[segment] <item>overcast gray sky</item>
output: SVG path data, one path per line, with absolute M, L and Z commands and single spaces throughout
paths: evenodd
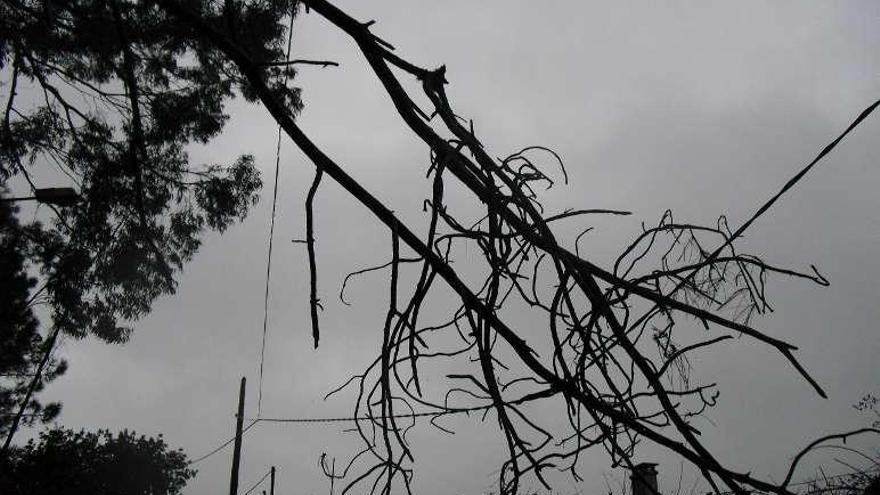
M 550 206 L 631 209 L 632 217 L 601 221 L 585 242 L 588 257 L 606 265 L 644 223 L 654 223 L 668 207 L 683 221 L 711 223 L 723 213 L 737 226 L 880 94 L 880 3 L 874 1 L 600 2 L 349 0 L 336 3 L 361 20 L 377 19 L 373 31 L 395 45 L 402 56 L 425 67 L 447 64 L 448 91 L 456 110 L 475 121 L 478 136 L 496 157 L 535 144 L 551 147 L 565 159 L 571 182 L 547 194 Z M 728 463 L 780 480 L 791 455 L 818 434 L 859 426 L 869 419 L 850 408 L 865 392 L 880 392 L 877 282 L 880 278 L 880 168 L 880 121 L 872 117 L 749 232 L 744 245 L 773 263 L 805 268 L 813 262 L 832 283 L 828 289 L 776 278 L 769 287 L 775 314 L 757 321 L 762 328 L 799 346 L 798 357 L 831 395 L 820 400 L 776 354 L 740 340 L 695 362 L 701 380 L 719 382 L 720 402 L 703 423 L 706 442 Z M 254 153 L 265 176 L 263 200 L 244 223 L 208 240 L 182 276 L 177 295 L 160 300 L 125 347 L 68 341 L 63 350 L 72 367 L 43 396 L 65 403 L 60 423 L 69 427 L 131 429 L 147 434 L 163 433 L 170 443 L 196 458 L 232 435 L 239 376 L 249 378 L 247 417 L 256 415 L 264 277 L 276 129 L 262 109 L 236 101 L 227 131 L 217 142 L 193 152 L 193 159 L 226 162 L 239 153 Z M 317 232 L 324 313 L 321 347 L 313 351 L 308 320 L 308 277 L 304 248 L 289 241 L 304 236 L 303 202 L 314 168 L 287 142 L 282 157 L 262 413 L 270 417 L 344 416 L 352 411 L 351 394 L 323 402 L 322 395 L 367 365 L 379 350 L 386 289 L 380 276 L 360 278 L 349 289 L 350 308 L 335 298 L 345 273 L 386 259 L 387 230 L 327 179 L 317 199 Z M 338 60 L 340 68 L 303 67 L 298 80 L 306 105 L 299 122 L 307 134 L 363 184 L 411 222 L 425 222 L 420 206 L 430 186 L 424 179 L 427 151 L 405 128 L 378 83 L 347 37 L 314 14 L 301 16 L 295 25 L 294 57 Z M 443 422 L 460 432 L 452 437 L 425 426 L 414 434 L 417 494 L 482 493 L 493 489 L 504 441 L 492 423 L 457 417 Z M 241 479 L 244 489 L 274 464 L 279 468 L 278 493 L 327 493 L 328 486 L 316 463 L 322 451 L 344 460 L 359 444 L 338 425 L 305 426 L 259 424 L 245 438 Z M 228 450 L 203 462 L 185 493 L 203 495 L 227 492 L 231 454 Z M 559 493 L 604 491 L 609 461 L 599 454 L 585 462 L 586 481 L 576 486 L 560 477 Z M 645 459 L 660 463 L 661 489 L 675 489 L 679 460 L 648 450 Z

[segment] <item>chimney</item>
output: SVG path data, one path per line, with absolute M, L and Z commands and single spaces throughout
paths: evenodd
M 656 468 L 657 464 L 653 463 L 641 463 L 636 465 L 635 464 L 631 477 L 632 495 L 659 495 L 657 484 L 657 472 Z

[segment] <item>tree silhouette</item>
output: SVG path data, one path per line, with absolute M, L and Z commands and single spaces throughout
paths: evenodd
M 226 58 L 178 22 L 163 15 L 154 3 L 111 0 L 3 0 L 0 4 L 0 66 L 6 76 L 0 137 L 0 186 L 35 192 L 50 168 L 62 171 L 64 181 L 77 189 L 82 201 L 68 206 L 49 205 L 54 216 L 46 222 L 17 226 L 12 210 L 4 209 L 4 227 L 27 234 L 10 257 L 15 273 L 40 275 L 37 287 L 21 278 L 3 289 L 17 292 L 2 302 L 25 319 L 16 327 L 2 327 L 3 359 L 20 360 L 15 372 L 36 376 L 29 382 L 0 383 L 0 433 L 12 430 L 27 409 L 39 404 L 30 395 L 58 369 L 41 365 L 60 334 L 80 338 L 90 335 L 113 344 L 127 341 L 133 322 L 146 314 L 157 297 L 175 292 L 177 272 L 194 256 L 207 229 L 221 232 L 245 215 L 257 199 L 261 181 L 251 155 L 243 155 L 227 164 L 200 164 L 190 161 L 186 148 L 191 143 L 207 143 L 220 133 L 229 117 L 224 106 L 235 95 L 256 99 L 248 81 L 237 75 Z M 286 19 L 297 13 L 293 1 L 231 4 L 228 8 L 196 3 L 204 20 L 227 27 L 254 61 L 279 60 L 287 38 Z M 301 107 L 298 90 L 285 84 L 296 75 L 292 65 L 264 68 L 273 95 L 295 114 Z M 33 305 L 48 307 L 45 337 L 34 332 Z M 27 333 L 27 344 L 18 338 Z
M 17 406 L 25 402 L 23 422 L 32 425 L 36 420 L 49 421 L 59 414 L 59 404 L 50 404 L 44 407 L 36 398 L 25 399 L 33 382 L 32 371 L 38 368 L 46 355 L 44 351 L 46 343 L 38 331 L 38 322 L 30 305 L 30 293 L 37 281 L 27 274 L 25 261 L 27 254 L 31 250 L 29 245 L 30 233 L 17 222 L 14 205 L 0 201 L 0 281 L 0 301 L 4 301 L 0 308 L 0 376 L 6 385 L 0 389 L 0 434 L 5 435 L 13 422 Z M 47 382 L 64 373 L 66 362 L 54 360 L 43 365 L 44 371 L 34 386 L 40 388 Z
M 196 473 L 188 467 L 186 455 L 182 451 L 169 449 L 161 435 L 155 438 L 140 436 L 128 430 L 114 435 L 104 429 L 97 432 L 75 431 L 64 429 L 51 429 L 43 432 L 37 441 L 30 440 L 25 446 L 13 449 L 3 481 L 9 485 L 4 492 L 10 494 L 51 493 L 61 495 L 111 495 L 177 495 Z
M 814 267 L 809 271 L 776 266 L 737 248 L 742 234 L 878 106 L 874 104 L 738 228 L 730 228 L 724 216 L 714 225 L 682 224 L 668 211 L 623 249 L 612 267 L 603 268 L 580 253 L 578 239 L 562 239 L 553 231 L 556 223 L 581 221 L 587 233 L 591 215 L 624 215 L 628 212 L 591 208 L 548 212 L 541 203 L 542 190 L 567 180 L 563 161 L 550 150 L 532 145 L 498 160 L 477 140 L 472 123 L 460 116 L 446 95 L 446 68 L 426 69 L 399 57 L 392 45 L 371 32 L 374 21 L 360 22 L 325 0 L 303 0 L 302 4 L 352 39 L 383 87 L 404 123 L 430 150 L 428 169 L 431 193 L 425 201 L 427 227 L 421 235 L 310 140 L 294 120 L 298 108 L 279 86 L 278 67 L 289 68 L 293 62 L 255 52 L 238 28 L 252 11 L 268 4 L 256 1 L 227 0 L 223 5 L 176 0 L 136 3 L 160 25 L 175 25 L 184 42 L 204 51 L 238 83 L 243 93 L 260 101 L 287 135 L 316 166 L 315 179 L 306 198 L 306 246 L 309 259 L 312 331 L 316 347 L 321 333 L 313 203 L 324 176 L 336 182 L 389 229 L 390 262 L 368 270 L 389 270 L 389 298 L 380 354 L 368 368 L 348 381 L 360 391 L 354 414 L 372 419 L 357 426 L 365 448 L 339 473 L 321 463 L 331 480 L 344 479 L 347 490 L 377 491 L 410 490 L 415 458 L 406 436 L 412 425 L 404 418 L 417 409 L 437 416 L 479 409 L 498 424 L 509 455 L 499 471 L 499 493 L 516 493 L 527 476 L 549 487 L 547 472 L 560 469 L 579 479 L 578 466 L 585 450 L 604 449 L 612 465 L 632 468 L 640 444 L 646 441 L 666 449 L 698 470 L 714 490 L 786 492 L 801 455 L 819 444 L 877 430 L 867 429 L 819 439 L 797 455 L 785 480 L 779 484 L 723 465 L 703 443 L 691 419 L 715 405 L 716 385 L 695 383 L 689 356 L 739 335 L 776 350 L 824 398 L 824 392 L 794 357 L 795 346 L 755 328 L 754 317 L 771 309 L 765 292 L 768 276 L 788 276 L 827 286 L 827 281 Z M 445 322 L 425 324 L 420 317 L 438 292 L 438 281 L 446 285 L 460 304 Z M 422 381 L 428 362 L 447 361 L 456 368 L 439 391 Z M 465 190 L 481 211 L 473 217 L 448 204 L 444 192 L 451 186 Z M 400 76 L 418 81 L 431 108 L 422 109 L 401 82 Z M 523 325 L 516 314 L 527 309 L 546 322 L 538 327 Z M 418 266 L 410 290 L 403 291 L 403 269 Z M 564 429 L 548 426 L 547 409 L 566 420 Z M 468 246 L 471 257 L 465 270 L 455 264 Z

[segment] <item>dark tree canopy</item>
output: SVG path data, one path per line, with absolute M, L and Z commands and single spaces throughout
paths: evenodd
M 196 472 L 188 467 L 186 455 L 182 451 L 170 449 L 161 435 L 151 438 L 127 430 L 114 435 L 105 430 L 93 432 L 52 429 L 43 432 L 37 441 L 29 441 L 25 446 L 13 449 L 9 462 L 9 470 L 2 481 L 10 494 L 50 493 L 60 495 L 177 495 Z
M 17 329 L 3 327 L 3 359 L 29 361 L 39 344 L 34 313 L 24 306 L 43 305 L 47 317 L 41 322 L 54 332 L 79 338 L 91 335 L 110 343 L 126 342 L 133 322 L 147 313 L 158 296 L 175 292 L 177 274 L 195 254 L 207 229 L 221 232 L 244 217 L 257 200 L 261 180 L 252 156 L 243 155 L 224 164 L 191 162 L 186 145 L 208 142 L 220 133 L 228 119 L 225 104 L 236 95 L 256 98 L 248 82 L 238 75 L 226 58 L 152 3 L 115 0 L 1 0 L 0 5 L 0 66 L 3 75 L 2 118 L 0 122 L 0 185 L 24 197 L 40 187 L 67 185 L 77 189 L 82 201 L 72 206 L 42 208 L 44 222 L 17 226 L 14 210 L 3 210 L 5 226 L 27 232 L 27 240 L 9 240 L 11 285 L 2 288 L 16 294 L 3 302 L 5 311 L 25 311 Z M 282 59 L 289 39 L 286 21 L 297 12 L 295 2 L 288 0 L 249 3 L 187 2 L 187 7 L 197 11 L 214 25 L 228 27 L 254 60 L 269 63 Z M 296 73 L 291 65 L 268 67 L 273 92 L 295 114 L 301 107 L 299 91 L 288 83 Z M 0 414 L 8 415 L 19 396 L 19 384 L 1 383 Z M 38 286 L 24 272 L 39 276 Z
M 37 281 L 27 274 L 25 260 L 31 248 L 29 232 L 19 224 L 15 216 L 15 209 L 8 203 L 0 202 L 0 281 L 0 331 L 0 376 L 5 384 L 0 390 L 0 434 L 6 433 L 13 419 L 12 411 L 24 400 L 31 381 L 32 370 L 37 368 L 43 358 L 44 340 L 40 335 L 38 322 L 30 304 L 30 293 Z M 47 422 L 59 413 L 60 404 L 41 405 L 36 399 L 30 399 L 25 409 L 24 424 L 32 424 L 37 418 Z M 44 368 L 38 388 L 65 372 L 66 362 L 51 360 Z M 38 226 L 31 228 L 39 230 Z
M 151 3 L 108 1 L 3 1 L 0 5 L 0 61 L 7 77 L 2 133 L 0 180 L 17 179 L 35 187 L 30 169 L 54 165 L 64 172 L 84 197 L 79 206 L 57 209 L 58 217 L 46 230 L 34 258 L 46 279 L 45 296 L 52 313 L 52 323 L 73 336 L 92 334 L 111 343 L 125 340 L 130 330 L 124 323 L 144 315 L 157 295 L 174 292 L 174 275 L 196 251 L 205 228 L 223 231 L 255 202 L 261 182 L 251 156 L 244 155 L 226 164 L 191 164 L 185 148 L 190 143 L 206 143 L 218 134 L 228 119 L 223 106 L 237 92 L 252 100 L 251 89 L 212 48 L 199 43 L 181 23 L 170 20 Z M 273 61 L 282 56 L 286 28 L 279 22 L 294 9 L 290 0 L 241 5 L 235 16 L 235 34 L 256 60 Z M 277 93 L 295 111 L 300 108 L 299 92 L 280 84 L 294 75 L 291 67 L 273 67 Z M 213 2 L 189 4 L 217 24 L 225 24 L 224 17 Z

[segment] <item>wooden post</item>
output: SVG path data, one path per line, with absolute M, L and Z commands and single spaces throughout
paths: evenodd
M 270 495 L 274 495 L 275 485 L 275 475 L 276 471 L 275 466 L 271 466 L 270 477 Z
M 236 422 L 236 429 L 230 485 L 230 495 L 237 495 L 238 489 L 239 466 L 241 454 L 242 434 L 246 380 L 243 376 L 240 383 L 240 390 Z

